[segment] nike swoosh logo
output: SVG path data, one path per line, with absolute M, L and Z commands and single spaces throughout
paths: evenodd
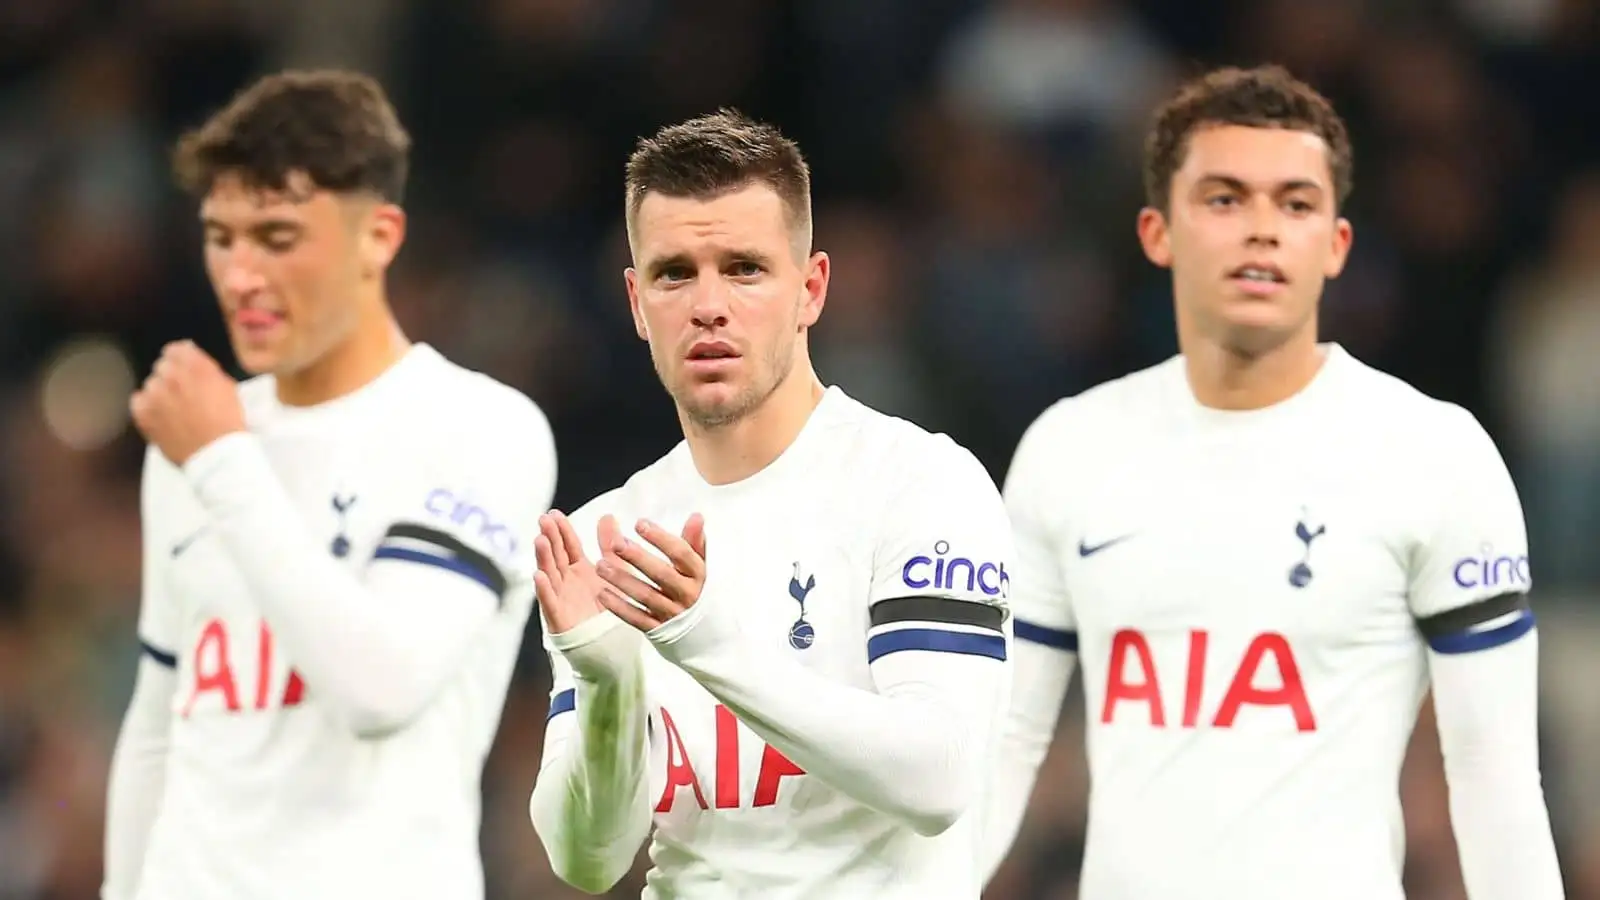
M 182 555 L 194 542 L 204 534 L 207 529 L 202 527 L 182 540 L 172 546 L 171 551 L 171 558 L 175 559 Z
M 1078 545 L 1078 552 L 1081 559 L 1090 557 L 1127 540 L 1134 535 L 1127 534 L 1100 543 L 1091 545 L 1081 540 Z

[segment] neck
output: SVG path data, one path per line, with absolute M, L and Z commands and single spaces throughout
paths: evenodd
M 373 304 L 374 312 L 365 316 L 348 339 L 330 350 L 308 366 L 291 373 L 279 374 L 276 379 L 278 400 L 286 406 L 311 406 L 328 402 L 353 392 L 374 381 L 405 355 L 412 345 L 389 313 L 386 303 Z
M 1288 399 L 1306 388 L 1315 378 L 1325 360 L 1326 352 L 1318 345 L 1315 329 L 1305 328 L 1283 343 L 1259 354 L 1243 353 L 1213 341 L 1186 341 L 1183 352 L 1189 385 L 1198 402 L 1207 407 L 1225 410 L 1250 410 L 1268 407 Z
M 807 362 L 798 364 L 781 385 L 759 406 L 736 422 L 708 429 L 693 424 L 680 412 L 680 418 L 692 459 L 702 478 L 712 485 L 731 484 L 752 476 L 769 465 L 791 446 L 820 402 L 826 390 Z

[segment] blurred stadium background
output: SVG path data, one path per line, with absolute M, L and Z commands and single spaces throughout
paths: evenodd
M 676 440 L 675 420 L 625 316 L 619 176 L 634 137 L 660 124 L 730 103 L 777 122 L 799 140 L 815 166 L 819 245 L 835 254 L 837 279 L 814 347 L 822 375 L 866 401 L 956 436 L 1001 476 L 1023 427 L 1051 400 L 1174 351 L 1166 285 L 1137 255 L 1138 147 L 1146 109 L 1173 78 L 1214 62 L 1282 61 L 1336 98 L 1358 142 L 1355 262 L 1326 298 L 1325 333 L 1362 357 L 1479 413 L 1509 455 L 1530 516 L 1544 637 L 1546 781 L 1572 898 L 1600 898 L 1600 330 L 1600 4 L 1585 0 L 492 0 L 3 0 L 0 4 L 0 591 L 0 900 L 76 900 L 97 894 L 106 763 L 136 661 L 138 443 L 124 416 L 126 394 L 166 340 L 188 336 L 228 359 L 202 270 L 192 207 L 166 187 L 165 146 L 254 75 L 283 65 L 344 64 L 382 76 L 416 140 L 411 236 L 392 289 L 410 334 L 528 391 L 552 416 L 562 453 L 559 503 L 569 509 L 622 479 Z M 546 706 L 545 664 L 531 639 L 486 776 L 484 840 L 493 898 L 562 898 L 524 814 Z M 1068 714 L 1020 847 L 990 897 L 1071 899 L 1084 825 L 1080 714 Z M 1462 899 L 1434 735 L 1425 716 L 1404 776 L 1412 900 Z

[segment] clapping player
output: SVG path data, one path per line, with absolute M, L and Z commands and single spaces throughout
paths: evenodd
M 651 835 L 646 897 L 977 898 L 975 807 L 1008 677 L 1005 602 L 1011 541 L 1002 501 L 989 475 L 965 449 L 823 386 L 809 361 L 808 338 L 828 296 L 829 257 L 812 249 L 808 170 L 796 146 L 770 127 L 724 111 L 669 127 L 641 142 L 627 165 L 626 215 L 634 262 L 625 279 L 634 322 L 679 413 L 685 440 L 660 459 L 568 518 L 554 512 L 541 523 L 538 594 L 555 675 L 543 761 L 530 803 L 531 818 L 558 875 L 588 892 L 604 892 L 628 871 L 644 838 Z

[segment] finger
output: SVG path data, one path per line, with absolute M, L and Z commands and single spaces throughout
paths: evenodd
M 158 370 L 164 366 L 169 372 L 178 370 L 182 367 L 186 360 L 187 355 L 184 341 L 175 341 L 166 344 L 156 366 Z
M 148 427 L 149 397 L 142 391 L 137 391 L 130 397 L 129 406 L 130 415 L 137 429 L 143 434 Z
M 542 568 L 534 573 L 534 579 L 536 590 L 536 597 L 540 607 L 543 612 L 545 621 L 549 624 L 552 617 L 552 611 L 555 607 L 558 593 L 550 578 Z
M 602 555 L 614 555 L 616 545 L 625 540 L 614 516 L 608 514 L 601 517 L 597 524 L 597 536 L 599 549 Z
M 702 559 L 684 538 L 665 529 L 648 520 L 640 520 L 636 525 L 636 530 L 640 536 L 658 549 L 665 555 L 676 572 L 689 579 L 698 580 L 703 576 L 704 568 Z
M 570 567 L 571 561 L 567 554 L 565 540 L 562 535 L 555 516 L 547 514 L 540 517 L 540 538 L 544 541 L 549 551 L 552 564 L 557 567 L 557 571 L 563 573 Z
M 659 627 L 664 623 L 630 603 L 623 597 L 608 591 L 600 592 L 599 601 L 603 607 L 617 617 L 641 632 L 647 632 Z
M 664 594 L 684 607 L 694 602 L 696 591 L 695 580 L 684 574 L 670 561 L 656 556 L 639 543 L 620 538 L 610 550 L 609 558 L 614 562 L 621 561 L 634 569 Z
M 558 510 L 554 510 L 550 514 L 557 524 L 569 566 L 583 563 L 588 560 L 580 538 L 567 516 Z
M 681 612 L 682 607 L 656 586 L 647 582 L 633 573 L 627 566 L 612 558 L 602 558 L 596 566 L 596 571 L 603 580 L 627 597 L 637 602 L 662 621 L 669 619 Z
M 221 372 L 220 364 L 208 353 L 191 340 L 185 340 L 184 343 L 187 356 L 194 364 Z
M 683 539 L 700 559 L 703 565 L 706 558 L 706 543 L 704 523 L 704 517 L 698 513 L 693 513 L 686 522 L 682 534 Z
M 557 592 L 564 581 L 563 575 L 565 566 L 559 564 L 552 543 L 546 535 L 542 533 L 535 538 L 535 549 L 538 572 L 543 574 Z

